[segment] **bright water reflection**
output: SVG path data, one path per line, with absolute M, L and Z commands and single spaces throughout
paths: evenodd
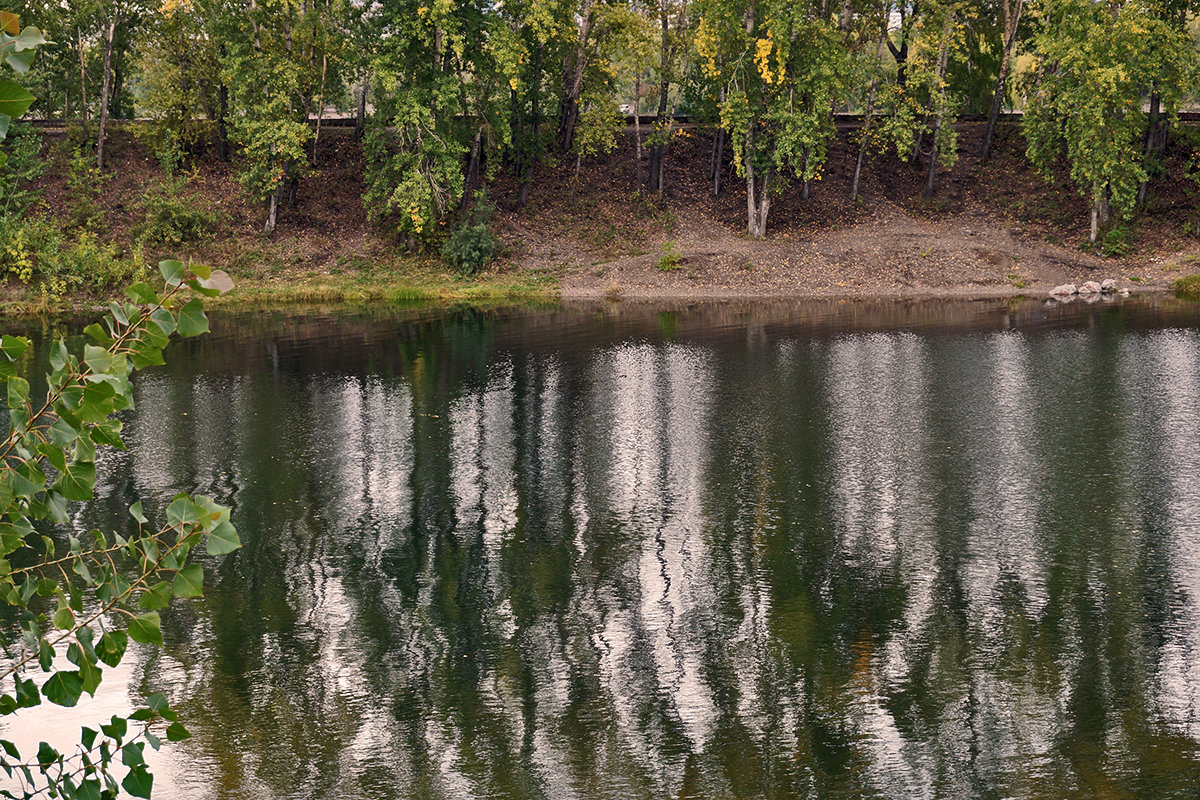
M 374 320 L 228 321 L 166 370 L 141 376 L 128 453 L 109 457 L 94 514 L 114 513 L 138 496 L 163 500 L 182 487 L 234 504 L 245 549 L 211 568 L 206 600 L 172 610 L 164 655 L 135 654 L 134 669 L 113 677 L 106 703 L 165 688 L 197 736 L 158 757 L 159 790 L 178 798 L 1196 797 L 1200 783 L 1200 336 L 1196 327 L 1139 328 L 1122 312 L 1089 312 L 1082 327 L 988 326 L 956 332 L 802 331 L 700 311 L 622 322 L 599 316 L 452 313 Z M 40 736 L 60 723 L 42 716 L 17 725 L 16 737 Z

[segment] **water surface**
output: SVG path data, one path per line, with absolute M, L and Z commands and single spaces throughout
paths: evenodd
M 770 306 L 588 307 L 539 311 L 406 311 L 354 315 L 274 314 L 216 317 L 212 336 L 172 348 L 168 367 L 139 375 L 128 452 L 107 456 L 96 502 L 79 519 L 107 524 L 138 497 L 158 508 L 178 490 L 206 493 L 232 505 L 245 548 L 207 565 L 206 599 L 176 604 L 165 619 L 165 651 L 137 650 L 83 709 L 100 717 L 155 690 L 169 694 L 196 737 L 157 756 L 157 791 L 167 798 L 1054 798 L 1200 797 L 1200 307 L 1165 302 L 1096 306 L 829 303 Z M 76 735 L 79 713 L 43 708 L 14 724 L 11 737 Z

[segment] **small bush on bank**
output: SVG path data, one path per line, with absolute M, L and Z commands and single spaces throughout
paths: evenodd
M 1194 274 L 1179 278 L 1174 282 L 1173 286 L 1176 296 L 1191 300 L 1200 301 L 1200 274 Z
M 678 270 L 680 266 L 681 255 L 674 241 L 668 240 L 661 248 L 657 264 L 657 268 L 661 271 L 671 271 Z
M 170 174 L 160 180 L 153 181 L 142 194 L 139 203 L 144 218 L 134 228 L 135 241 L 142 247 L 175 251 L 182 246 L 201 241 L 214 235 L 224 221 L 223 215 L 210 207 L 196 192 L 188 190 L 190 180 L 184 175 Z
M 68 168 L 67 186 L 70 194 L 70 200 L 67 210 L 66 220 L 69 227 L 87 231 L 98 231 L 103 227 L 104 211 L 99 201 L 100 194 L 109 177 L 105 175 L 97 168 L 94 158 L 87 152 L 75 151 Z
M 94 233 L 85 231 L 73 240 L 53 220 L 35 217 L 10 230 L 0 250 L 0 274 L 25 286 L 41 289 L 44 294 L 57 298 L 76 288 L 103 290 L 144 279 L 150 273 L 140 248 L 125 254 L 117 245 L 102 243 Z
M 472 211 L 453 232 L 441 249 L 441 255 L 448 264 L 468 275 L 476 274 L 495 254 L 496 243 L 488 225 L 494 208 L 484 198 L 480 198 Z
M 1100 248 L 1102 254 L 1106 257 L 1120 257 L 1128 254 L 1131 250 L 1130 235 L 1130 229 L 1124 224 L 1115 224 L 1104 236 Z

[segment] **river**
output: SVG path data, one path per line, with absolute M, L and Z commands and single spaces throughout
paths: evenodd
M 1114 305 L 1018 303 L 803 303 L 781 304 L 214 315 L 212 335 L 171 347 L 167 366 L 139 374 L 125 451 L 104 456 L 95 502 L 75 512 L 81 524 L 112 526 L 135 499 L 156 512 L 178 491 L 201 492 L 233 506 L 244 549 L 206 564 L 205 599 L 176 602 L 164 618 L 164 650 L 134 648 L 94 698 L 71 710 L 41 707 L 8 722 L 8 738 L 77 737 L 78 726 L 160 690 L 174 702 L 194 736 L 155 755 L 156 795 L 165 798 L 898 798 L 1198 797 L 1200 766 L 1200 305 L 1136 300 Z

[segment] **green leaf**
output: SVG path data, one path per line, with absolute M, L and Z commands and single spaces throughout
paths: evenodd
M 83 681 L 79 671 L 58 671 L 42 687 L 42 694 L 51 702 L 64 707 L 74 707 L 78 701 L 83 689 Z
M 21 52 L 29 50 L 48 43 L 43 34 L 37 27 L 29 26 L 20 31 L 13 43 L 16 51 Z
M 64 604 L 57 609 L 53 616 L 52 623 L 54 627 L 60 630 L 70 630 L 74 624 L 74 614 L 68 605 Z
M 181 262 L 173 260 L 164 260 L 159 263 L 159 269 L 166 283 L 167 287 L 173 288 L 177 286 L 182 282 L 185 271 L 185 265 Z
M 207 552 L 211 555 L 222 555 L 230 553 L 241 547 L 240 539 L 235 528 L 230 521 L 230 511 L 228 507 L 218 504 L 209 497 L 197 495 L 194 499 L 195 504 L 208 513 L 213 522 L 208 532 L 206 543 Z
M 167 510 L 167 518 L 169 526 L 184 528 L 194 525 L 200 522 L 207 510 L 201 507 L 185 494 L 181 494 L 174 497 Z
M 7 392 L 8 402 L 9 409 L 22 408 L 28 399 L 29 391 L 29 383 L 25 379 L 18 377 L 11 377 L 8 381 L 8 390 Z
M 10 79 L 0 79 L 0 113 L 14 118 L 19 117 L 27 110 L 34 100 L 34 96 L 14 81 Z
M 91 324 L 83 329 L 84 333 L 92 338 L 103 347 L 107 348 L 109 344 L 113 344 L 113 337 L 108 335 L 108 331 L 104 330 L 100 324 L 96 323 Z
M 94 634 L 91 628 L 85 627 L 81 627 L 75 634 L 78 643 L 82 651 L 89 659 L 94 661 L 96 658 L 93 639 Z
M 151 341 L 158 346 L 165 346 L 169 340 L 169 336 L 176 331 L 176 321 L 171 312 L 164 308 L 159 307 L 152 311 L 150 317 L 155 326 L 146 328 L 147 333 L 151 336 Z
M 107 374 L 113 371 L 114 366 L 118 363 L 118 359 L 106 349 L 95 345 L 87 344 L 84 349 L 84 361 L 91 370 L 98 374 Z
M 36 685 L 32 679 L 22 679 L 18 676 L 16 679 L 16 699 L 18 707 L 23 708 L 28 708 L 38 706 L 41 702 L 41 698 Z
M 175 721 L 178 717 L 170 708 L 166 696 L 158 692 L 147 696 L 147 705 L 155 714 L 164 718 L 170 721 Z
M 135 617 L 131 620 L 128 629 L 128 635 L 133 641 L 148 644 L 162 645 L 161 626 L 160 616 L 157 611 L 150 611 Z
M 88 462 L 73 462 L 62 471 L 54 483 L 52 488 L 61 493 L 65 499 L 76 501 L 90 500 L 93 495 L 93 489 L 96 479 L 96 468 L 94 463 Z
M 15 744 L 7 740 L 0 740 L 0 746 L 12 759 L 20 761 L 21 757 L 19 751 L 15 745 Z
M 49 432 L 51 441 L 60 447 L 65 447 L 74 442 L 78 435 L 78 430 L 72 426 L 62 418 L 57 418 L 50 427 Z
M 30 344 L 30 340 L 23 337 L 17 337 L 5 334 L 0 339 L 0 352 L 10 361 L 16 361 L 23 354 Z
M 154 305 L 158 303 L 160 299 L 158 294 L 150 284 L 143 282 L 132 284 L 126 291 L 126 295 L 135 303 L 150 305 Z
M 180 722 L 174 722 L 166 727 L 166 733 L 168 741 L 173 742 L 181 741 L 191 737 L 190 732 Z
M 130 742 L 122 747 L 122 762 L 125 766 L 132 767 L 141 766 L 145 764 L 143 753 L 143 744 L 139 742 Z
M 105 796 L 102 792 L 102 786 L 99 780 L 94 778 L 84 778 L 75 791 L 75 800 L 102 800 Z
M 81 743 L 84 747 L 85 750 L 90 750 L 93 748 L 95 741 L 99 734 L 99 731 L 86 727 L 82 727 L 81 736 Z
M 192 274 L 203 280 L 209 279 L 211 275 L 211 270 L 207 265 L 192 264 L 188 266 Z
M 64 343 L 61 339 L 56 339 L 51 347 L 50 360 L 50 367 L 56 372 L 63 369 L 67 364 L 70 359 L 70 355 Z
M 199 299 L 192 299 L 179 310 L 177 329 L 181 337 L 190 337 L 209 332 L 209 325 L 208 320 L 203 310 L 203 305 Z
M 9 472 L 13 493 L 18 497 L 31 497 L 45 488 L 45 475 L 36 465 L 29 462 L 22 462 Z
M 57 762 L 62 757 L 54 748 L 44 741 L 39 744 L 37 759 L 38 765 L 44 769 Z
M 8 53 L 5 58 L 6 63 L 19 74 L 23 74 L 27 72 L 31 66 L 36 56 L 36 51 L 32 49 L 28 49 L 18 52 Z
M 102 635 L 95 647 L 96 654 L 100 661 L 111 667 L 116 667 L 120 662 L 127 648 L 128 638 L 124 631 L 110 631 Z
M 93 697 L 102 679 L 102 670 L 92 662 L 88 660 L 84 660 L 80 667 L 79 671 L 82 681 L 82 690 Z
M 187 598 L 201 597 L 203 593 L 203 567 L 193 564 L 179 571 L 172 584 L 172 592 L 176 597 Z
M 127 732 L 128 728 L 128 722 L 122 717 L 113 715 L 109 724 L 100 724 L 101 731 L 107 736 L 119 742 L 123 739 Z
M 186 284 L 194 291 L 206 297 L 215 297 L 221 293 L 215 289 L 203 287 L 201 280 L 194 278 L 186 280 Z
M 95 444 L 107 446 L 119 450 L 127 449 L 125 444 L 120 434 L 123 428 L 123 423 L 117 419 L 111 419 L 95 424 L 90 431 L 90 437 Z
M 147 519 L 143 511 L 143 507 L 141 501 L 137 501 L 129 507 L 129 513 L 136 521 L 142 524 L 147 524 Z
M 148 610 L 162 609 L 169 605 L 171 594 L 171 584 L 166 581 L 160 581 L 140 596 L 138 603 L 139 607 Z M 136 636 L 134 636 L 135 641 L 139 641 Z

